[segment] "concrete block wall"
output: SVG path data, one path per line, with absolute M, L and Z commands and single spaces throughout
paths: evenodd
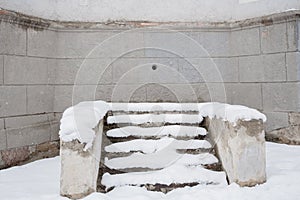
M 0 114 L 0 169 L 34 160 L 40 158 L 57 155 L 59 146 L 58 139 L 58 120 L 53 112 L 54 94 L 54 87 L 52 84 L 54 76 L 52 70 L 56 65 L 56 59 L 50 58 L 46 52 L 55 52 L 56 31 L 45 30 L 43 31 L 37 31 L 32 27 L 22 25 L 20 21 L 16 20 L 7 21 L 5 17 L 1 15 L 0 32 Z M 42 42 L 39 41 L 40 48 L 38 49 L 36 41 L 40 38 L 39 33 L 43 33 L 49 37 Z M 44 52 L 44 56 L 39 56 L 34 53 L 36 51 Z
M 54 108 L 55 112 L 61 112 L 71 104 L 84 100 L 102 99 L 108 101 L 119 101 L 158 102 L 162 101 L 183 102 L 189 102 L 218 101 L 233 104 L 240 104 L 255 108 L 265 113 L 269 117 L 266 127 L 268 139 L 290 143 L 299 143 L 298 139 L 276 139 L 268 137 L 276 130 L 291 127 L 291 113 L 298 113 L 300 109 L 300 86 L 299 79 L 300 75 L 299 38 L 299 15 L 280 14 L 267 18 L 259 18 L 249 22 L 242 22 L 221 26 L 178 25 L 168 26 L 143 27 L 139 29 L 117 27 L 110 29 L 76 29 L 58 30 L 58 34 L 62 37 L 58 50 L 61 63 L 65 58 L 75 69 L 63 63 L 56 71 Z M 65 82 L 65 84 L 58 83 L 61 81 Z M 81 43 L 83 37 L 85 42 Z M 153 65 L 157 67 L 153 70 Z
M 10 159 L 9 152 L 20 160 L 26 160 L 37 150 L 38 145 L 57 141 L 58 123 L 60 114 L 68 107 L 81 101 L 88 100 L 151 102 L 169 101 L 174 102 L 194 102 L 217 101 L 244 105 L 258 109 L 268 116 L 267 130 L 270 140 L 283 141 L 287 143 L 299 143 L 298 139 L 285 138 L 291 128 L 297 136 L 298 124 L 292 123 L 300 110 L 300 88 L 299 15 L 293 11 L 272 16 L 233 23 L 216 24 L 186 23 L 121 23 L 104 24 L 66 23 L 32 19 L 28 21 L 2 17 L 0 32 L 0 126 L 1 152 L 0 165 L 5 167 Z

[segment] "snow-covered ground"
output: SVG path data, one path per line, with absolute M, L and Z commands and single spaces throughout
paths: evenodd
M 202 186 L 188 187 L 181 189 L 177 189 L 167 194 L 156 192 L 150 192 L 143 188 L 127 187 L 118 188 L 107 194 L 94 193 L 84 199 L 91 200 L 98 199 L 105 200 L 110 199 L 135 200 L 133 199 L 144 200 L 161 199 L 165 200 L 204 199 L 208 200 L 223 199 L 251 200 L 266 199 L 286 199 L 293 200 L 300 199 L 300 146 L 290 146 L 279 144 L 267 143 L 267 174 L 268 178 L 267 183 L 251 188 L 242 188 L 235 184 L 227 186 L 222 185 L 218 186 Z M 0 200 L 42 200 L 47 199 L 51 200 L 68 199 L 59 196 L 59 182 L 60 160 L 58 156 L 57 158 L 46 159 L 34 162 L 29 164 L 0 171 Z

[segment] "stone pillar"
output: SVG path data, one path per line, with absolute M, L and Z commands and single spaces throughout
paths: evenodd
M 85 197 L 91 193 L 96 192 L 99 167 L 101 152 L 101 148 L 103 128 L 103 120 L 101 120 L 95 129 L 96 136 L 92 147 L 84 152 L 84 144 L 82 144 L 76 140 L 69 142 L 61 142 L 61 149 L 60 153 L 61 157 L 61 166 L 60 195 L 68 197 L 72 199 L 77 199 Z
M 252 186 L 266 182 L 266 163 L 265 140 L 265 134 L 262 120 L 252 120 L 248 121 L 238 120 L 236 124 L 220 119 L 212 118 L 214 119 L 208 119 L 208 129 L 210 136 L 214 143 L 218 155 L 222 163 L 223 168 L 227 174 L 228 179 L 230 183 L 234 182 L 242 186 Z

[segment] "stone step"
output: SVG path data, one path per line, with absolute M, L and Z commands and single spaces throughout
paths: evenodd
M 194 115 L 199 114 L 199 111 L 169 111 L 156 110 L 152 111 L 110 111 L 108 112 L 108 116 L 126 115 L 145 114 L 157 114 L 155 115 L 164 114 L 190 114 Z
M 203 148 L 199 149 L 178 149 L 175 151 L 179 154 L 190 154 L 195 155 L 205 153 L 210 153 L 214 155 L 215 155 L 215 152 L 213 148 L 210 148 L 206 149 Z M 104 150 L 103 154 L 105 154 L 105 158 L 107 158 L 109 160 L 114 158 L 123 157 L 127 157 L 135 153 L 144 153 L 140 151 L 131 151 L 126 153 L 124 152 L 105 152 Z
M 198 104 L 194 103 L 165 103 L 159 102 L 161 103 L 110 103 L 111 109 L 113 111 L 118 111 L 137 112 L 151 112 L 160 111 L 158 112 L 167 111 L 172 111 L 170 112 L 176 111 L 185 112 L 190 111 L 194 112 L 194 111 L 198 112 L 199 108 Z
M 206 136 L 207 132 L 205 128 L 195 126 L 173 125 L 168 125 L 170 126 L 154 127 L 145 127 L 131 126 L 127 126 L 119 128 L 117 128 L 106 131 L 106 135 L 109 137 L 114 138 L 124 138 L 132 136 L 136 138 L 161 138 L 165 136 L 167 136 L 177 138 L 177 137 L 181 138 L 193 138 L 201 136 Z
M 129 156 L 125 157 L 121 157 L 110 159 L 105 159 L 104 163 L 108 168 L 112 169 L 121 170 L 133 168 L 141 168 L 158 169 L 162 169 L 169 166 L 174 165 L 194 166 L 203 165 L 214 164 L 219 162 L 217 158 L 212 154 L 208 153 L 204 153 L 195 155 L 189 154 L 181 154 L 168 150 L 161 151 L 149 154 L 134 153 Z
M 183 187 L 189 185 L 193 186 L 201 184 L 202 185 L 212 185 L 210 184 L 219 185 L 227 185 L 226 178 L 226 174 L 223 172 L 219 172 L 208 170 L 200 166 L 189 166 L 177 165 L 173 165 L 160 170 L 144 172 L 134 172 L 119 174 L 113 174 L 105 173 L 102 178 L 101 183 L 107 190 L 111 189 L 115 187 L 129 186 L 144 186 L 148 185 L 148 189 L 156 191 L 158 187 L 165 188 L 165 190 L 159 190 L 163 192 L 165 191 L 167 192 L 174 188 L 179 187 Z
M 137 125 L 152 126 L 156 126 L 156 127 L 165 125 L 166 123 L 171 124 L 191 124 L 196 125 L 201 123 L 203 119 L 203 117 L 197 114 L 133 114 L 131 115 L 124 115 L 108 116 L 107 119 L 107 124 L 130 124 Z
M 204 140 L 178 140 L 173 138 L 165 137 L 158 140 L 152 140 L 138 139 L 125 142 L 123 142 L 115 143 L 105 147 L 105 151 L 111 153 L 120 153 L 139 152 L 145 154 L 154 153 L 158 151 L 162 151 L 165 148 L 170 148 L 178 150 L 183 150 L 194 149 L 192 150 L 201 149 L 210 149 L 213 147 L 212 146 L 208 141 Z

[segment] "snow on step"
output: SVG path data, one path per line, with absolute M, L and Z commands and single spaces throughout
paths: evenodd
M 203 118 L 202 116 L 195 114 L 134 114 L 130 115 L 124 115 L 110 116 L 106 119 L 108 124 L 119 123 L 130 123 L 134 124 L 153 123 L 159 123 L 163 122 L 170 123 L 184 123 L 191 124 L 198 123 L 202 122 Z
M 162 184 L 169 185 L 173 183 L 181 184 L 184 183 L 194 183 L 196 182 L 200 184 L 210 184 L 212 183 L 222 185 L 227 185 L 225 172 L 218 172 L 205 169 L 200 166 L 188 166 L 190 167 L 179 165 L 173 165 L 166 168 L 160 170 L 148 172 L 134 172 L 122 174 L 110 175 L 108 172 L 103 175 L 101 183 L 107 188 L 123 186 L 130 185 L 158 184 Z
M 175 151 L 170 151 L 170 148 L 166 147 L 166 149 L 149 154 L 143 154 L 139 152 L 129 155 L 131 156 L 114 158 L 109 160 L 105 159 L 105 165 L 112 169 L 120 169 L 137 168 L 160 169 L 173 165 L 191 166 L 204 165 L 213 164 L 218 162 L 218 159 L 213 155 L 209 153 L 204 153 L 195 155 L 189 154 L 180 154 Z
M 107 131 L 106 135 L 109 137 L 127 137 L 131 136 L 146 137 L 160 136 L 160 137 L 164 136 L 183 137 L 190 137 L 205 136 L 207 132 L 206 129 L 202 128 L 203 127 L 190 126 L 170 125 L 171 126 L 153 127 L 147 127 L 147 128 L 135 126 L 130 126 L 119 128 L 114 129 Z
M 212 147 L 210 143 L 208 141 L 204 140 L 177 140 L 173 138 L 172 138 L 165 137 L 158 140 L 152 140 L 138 139 L 125 142 L 123 142 L 115 143 L 105 147 L 105 151 L 108 152 L 123 152 L 127 153 L 133 151 L 139 151 L 143 153 L 153 153 L 157 151 L 160 151 L 166 147 L 176 149 L 208 149 Z
M 198 111 L 198 104 L 192 103 L 110 103 L 111 110 L 114 111 L 126 111 L 141 112 L 168 111 Z
M 266 120 L 266 116 L 258 111 L 254 109 L 249 108 L 245 106 L 237 105 L 231 105 L 223 103 L 213 102 L 209 102 L 207 103 L 111 103 L 109 104 L 112 111 L 134 111 L 140 112 L 163 111 L 197 111 L 202 116 L 212 118 L 216 117 L 231 122 L 235 124 L 239 120 L 244 120 L 248 121 L 254 119 L 261 120 L 265 122 Z

